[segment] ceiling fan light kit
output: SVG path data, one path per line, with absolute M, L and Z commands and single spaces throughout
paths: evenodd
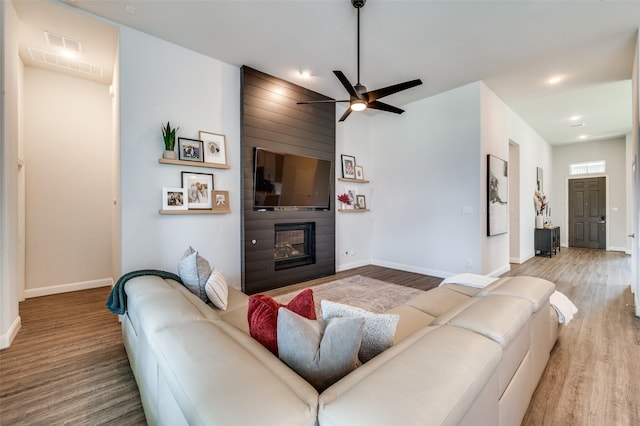
M 349 116 L 352 111 L 362 111 L 368 108 L 375 109 L 400 114 L 404 112 L 404 110 L 388 104 L 378 101 L 378 99 L 422 84 L 421 80 L 417 79 L 397 84 L 383 88 L 371 91 L 367 91 L 367 87 L 360 83 L 360 10 L 365 4 L 367 0 L 351 0 L 353 7 L 357 9 L 357 81 L 356 85 L 352 85 L 345 75 L 341 71 L 335 70 L 333 72 L 342 84 L 349 95 L 349 99 L 345 100 L 300 101 L 296 104 L 330 103 L 347 102 L 351 105 L 338 121 L 342 122 Z

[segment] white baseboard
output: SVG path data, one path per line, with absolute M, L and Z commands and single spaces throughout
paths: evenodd
M 339 272 L 359 267 L 366 266 L 371 264 L 369 260 L 362 260 L 360 261 L 359 261 L 348 263 L 337 265 L 336 270 L 338 272 Z
M 627 250 L 626 247 L 610 247 L 606 249 L 608 250 L 606 251 L 613 251 L 626 253 Z
M 24 290 L 24 298 L 30 298 L 62 293 L 83 290 L 109 286 L 113 286 L 113 278 L 105 278 L 96 280 L 65 284 Z
M 372 259 L 371 264 L 373 265 L 385 267 L 410 272 L 437 277 L 444 278 L 448 277 L 455 274 L 449 272 L 429 269 L 427 268 L 416 267 L 411 265 L 401 264 Z
M 487 275 L 487 276 L 494 277 L 500 277 L 501 275 L 510 271 L 510 264 L 507 264 L 500 268 L 495 270 L 488 274 Z
M 0 349 L 5 349 L 10 347 L 12 342 L 17 334 L 21 326 L 21 317 L 18 315 L 6 333 L 0 336 Z

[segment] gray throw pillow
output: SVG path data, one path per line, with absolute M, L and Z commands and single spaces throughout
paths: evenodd
M 208 301 L 205 287 L 208 279 L 211 273 L 211 270 L 209 262 L 198 254 L 198 252 L 191 247 L 189 247 L 178 264 L 178 274 L 182 280 L 184 285 L 193 293 L 206 303 Z
M 399 315 L 395 314 L 378 314 L 367 311 L 363 309 L 326 300 L 321 300 L 321 307 L 323 319 L 326 320 L 333 318 L 360 318 L 364 319 L 364 327 L 362 337 L 362 342 L 359 355 L 361 361 L 365 363 L 385 350 L 392 346 L 395 333 L 399 319 Z
M 279 358 L 306 380 L 320 392 L 324 390 L 359 366 L 358 354 L 364 322 L 362 319 L 350 318 L 337 318 L 326 321 L 318 320 L 309 320 L 283 307 L 278 310 L 277 331 L 277 337 Z

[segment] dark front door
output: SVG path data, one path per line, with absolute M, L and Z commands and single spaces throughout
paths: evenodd
M 573 179 L 569 180 L 569 230 L 568 234 L 570 247 L 606 249 L 606 178 L 602 177 L 595 178 Z

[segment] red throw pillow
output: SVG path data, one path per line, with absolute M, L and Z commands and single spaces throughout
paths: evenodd
M 275 355 L 278 356 L 277 343 L 277 324 L 278 308 L 284 307 L 308 319 L 315 320 L 316 314 L 312 288 L 307 288 L 293 298 L 287 305 L 280 304 L 272 298 L 268 296 L 260 294 L 250 296 L 248 303 L 248 320 L 250 333 L 252 337 L 258 341 Z

